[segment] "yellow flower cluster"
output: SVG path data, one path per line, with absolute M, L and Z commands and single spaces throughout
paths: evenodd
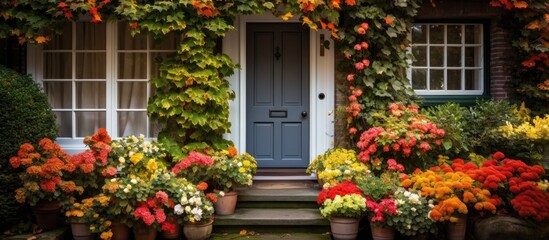
M 543 118 L 538 116 L 531 120 L 530 115 L 529 117 L 530 110 L 525 107 L 523 102 L 518 110 L 515 109 L 515 113 L 519 119 L 523 121 L 522 125 L 514 126 L 513 124 L 509 123 L 499 128 L 504 138 L 516 138 L 516 137 L 529 139 L 532 140 L 540 140 L 549 141 L 549 114 L 545 114 Z
M 358 194 L 348 194 L 342 196 L 338 195 L 333 199 L 326 199 L 320 208 L 321 215 L 326 218 L 335 217 L 341 217 L 358 218 L 362 216 L 362 214 L 366 212 L 366 199 L 362 196 Z
M 409 179 L 405 179 L 402 183 L 403 187 L 419 190 L 423 196 L 434 200 L 436 204 L 430 214 L 431 218 L 436 221 L 457 221 L 456 215 L 468 213 L 467 203 L 478 211 L 485 210 L 495 213 L 496 207 L 490 201 L 491 194 L 487 189 L 483 189 L 475 186 L 475 181 L 470 176 L 463 172 L 458 171 L 454 172 L 448 172 L 428 170 L 426 171 L 412 175 Z
M 357 160 L 355 151 L 341 148 L 337 148 L 329 150 L 323 154 L 318 156 L 312 161 L 307 169 L 307 173 L 311 173 L 316 172 L 318 179 L 324 183 L 324 187 L 328 187 L 346 180 L 352 180 L 366 175 L 369 171 L 367 166 L 362 162 Z

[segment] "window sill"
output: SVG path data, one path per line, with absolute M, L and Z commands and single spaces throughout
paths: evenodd
M 478 99 L 487 99 L 490 97 L 486 94 L 481 95 L 418 95 L 418 99 L 422 107 L 423 106 L 432 106 L 444 104 L 448 102 L 452 102 L 457 103 L 463 106 L 471 106 L 475 104 Z

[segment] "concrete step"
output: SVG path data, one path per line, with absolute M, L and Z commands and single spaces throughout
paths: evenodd
M 249 189 L 239 190 L 237 208 L 313 208 L 317 209 L 318 207 L 316 200 L 317 196 L 321 189 L 313 188 L 303 188 L 281 189 L 269 189 L 247 188 Z
M 271 209 L 263 208 L 259 209 L 251 208 L 237 208 L 234 214 L 226 216 L 215 216 L 214 226 L 259 226 L 263 225 L 276 226 L 329 226 L 329 221 L 322 217 L 318 209 L 295 209 L 287 208 Z

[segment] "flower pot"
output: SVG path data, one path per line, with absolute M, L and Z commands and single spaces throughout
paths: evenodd
M 175 231 L 173 233 L 169 231 L 164 231 L 166 230 L 161 231 L 162 238 L 165 239 L 180 239 L 182 235 L 180 234 L 182 233 L 181 228 L 182 228 L 181 225 L 176 225 Z
M 457 222 L 453 223 L 452 222 L 448 223 L 447 230 L 447 239 L 450 240 L 464 240 L 465 238 L 466 231 L 467 217 L 459 217 Z
M 210 236 L 212 231 L 212 225 L 213 221 L 209 221 L 208 223 L 192 223 L 188 222 L 184 223 L 183 232 L 187 240 L 202 240 L 209 239 Z
M 214 205 L 215 213 L 218 215 L 230 215 L 234 213 L 235 211 L 236 206 L 237 202 L 237 194 L 236 190 L 231 192 L 226 192 L 224 196 L 223 197 L 219 197 L 217 201 Z
M 335 240 L 349 240 L 356 239 L 358 233 L 359 219 L 352 218 L 332 217 L 330 220 L 330 224 L 332 235 Z
M 541 164 L 546 170 L 549 169 L 549 143 L 548 143 L 543 146 L 543 157 L 541 161 Z
M 117 222 L 113 222 L 110 227 L 112 234 L 111 240 L 128 240 L 129 238 L 130 229 L 125 223 Z
M 387 227 L 379 226 L 370 222 L 371 229 L 372 235 L 373 240 L 393 240 L 395 235 L 395 231 L 394 228 L 390 227 Z
M 134 226 L 133 229 L 134 236 L 135 240 L 155 240 L 157 235 L 157 231 L 154 227 L 148 226 Z
M 74 240 L 91 240 L 95 239 L 95 234 L 90 231 L 88 223 L 71 222 L 71 229 L 72 235 Z
M 32 208 L 38 227 L 44 230 L 50 230 L 54 229 L 59 226 L 62 221 L 61 210 L 60 212 L 61 207 L 58 201 L 40 201 Z

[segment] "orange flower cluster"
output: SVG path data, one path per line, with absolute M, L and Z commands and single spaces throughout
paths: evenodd
M 210 18 L 208 17 L 213 17 L 219 15 L 219 11 L 213 6 L 213 2 L 211 1 L 206 1 L 206 3 L 202 1 L 195 1 L 192 3 L 195 8 L 196 9 L 198 14 Z
M 37 202 L 44 196 L 51 198 L 61 195 L 62 192 L 67 193 L 77 192 L 82 193 L 84 188 L 76 185 L 74 181 L 66 181 L 62 179 L 63 173 L 71 169 L 70 158 L 67 153 L 51 140 L 47 138 L 45 138 L 38 142 L 38 148 L 36 149 L 29 143 L 22 144 L 18 152 L 17 156 L 11 157 L 9 161 L 13 168 L 25 168 L 25 174 L 20 175 L 24 184 L 24 188 L 16 189 L 16 198 L 18 202 L 22 203 L 28 200 L 33 206 Z
M 430 216 L 434 221 L 449 221 L 453 222 L 457 221 L 456 216 L 462 214 L 468 214 L 470 207 L 474 207 L 477 211 L 487 211 L 495 213 L 496 207 L 490 200 L 491 195 L 488 190 L 477 186 L 479 184 L 475 180 L 465 173 L 460 171 L 455 171 L 451 168 L 447 166 L 438 166 L 426 171 L 418 170 L 409 178 L 402 181 L 402 187 L 411 188 L 421 191 L 423 196 L 433 199 L 436 204 L 431 211 Z

